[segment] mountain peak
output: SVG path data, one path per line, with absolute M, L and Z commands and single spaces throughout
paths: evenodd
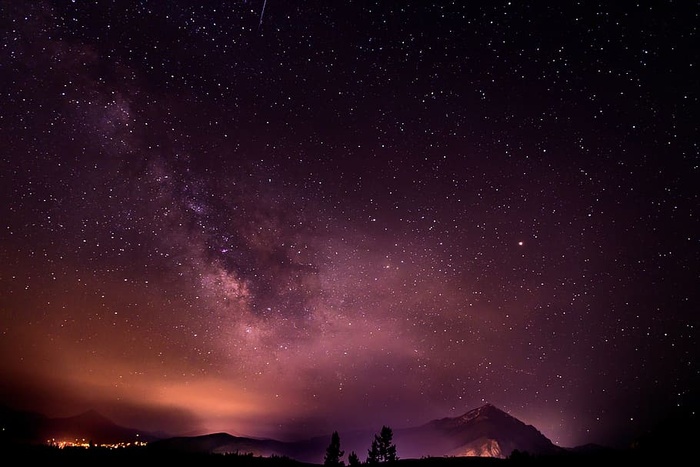
M 491 403 L 485 403 L 485 404 L 477 408 L 472 410 L 473 411 L 478 411 L 482 413 L 486 413 L 493 412 L 498 413 L 498 412 L 502 413 L 506 413 L 504 411 L 498 408 L 494 405 Z
M 506 457 L 515 450 L 537 454 L 555 452 L 558 448 L 547 438 L 535 428 L 526 424 L 490 403 L 486 403 L 459 416 L 438 419 L 424 425 L 412 442 L 417 443 L 424 439 L 430 439 L 433 445 L 436 453 L 439 451 L 453 456 Z
M 484 422 L 489 421 L 501 423 L 523 423 L 514 417 L 490 403 L 486 404 L 468 411 L 460 416 L 450 417 L 434 420 L 428 424 L 439 425 L 444 427 L 449 426 L 455 428 L 466 425 L 471 425 L 478 422 Z
M 501 418 L 514 418 L 491 403 L 487 403 L 479 407 L 471 410 L 456 418 L 456 422 L 465 423 L 478 419 Z

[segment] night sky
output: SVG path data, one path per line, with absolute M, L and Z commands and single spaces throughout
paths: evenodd
M 699 383 L 698 348 L 700 152 L 698 146 L 698 1 L 518 1 L 6 1 L 1 4 L 0 91 L 0 403 L 57 417 L 95 409 L 122 425 L 175 434 L 215 432 L 292 439 L 349 429 L 416 426 L 432 419 L 458 415 L 489 402 L 536 428 L 560 446 L 625 443 L 674 411 L 694 411 Z

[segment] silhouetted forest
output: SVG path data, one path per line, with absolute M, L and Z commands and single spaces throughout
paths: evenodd
M 26 465 L 83 466 L 115 467 L 120 466 L 187 465 L 200 467 L 219 466 L 263 467 L 318 467 L 323 464 L 303 463 L 290 458 L 277 456 L 265 457 L 239 453 L 223 454 L 190 453 L 177 451 L 155 450 L 146 446 L 111 449 L 100 447 L 84 448 L 80 447 L 60 448 L 52 446 L 32 445 L 4 445 L 1 450 L 0 462 L 5 466 Z M 607 450 L 593 453 L 575 453 L 547 456 L 532 456 L 527 453 L 513 452 L 509 458 L 505 459 L 482 457 L 441 457 L 414 459 L 403 459 L 375 464 L 380 465 L 386 464 L 396 467 L 451 467 L 568 466 L 587 466 L 599 464 L 627 465 L 631 462 L 638 463 L 653 461 L 658 465 L 675 466 L 691 464 L 683 459 L 691 457 L 678 453 L 663 454 L 659 451 L 633 450 L 621 451 Z M 348 465 L 347 461 L 340 465 Z
M 179 451 L 153 450 L 146 446 L 120 448 L 114 449 L 99 447 L 84 448 L 80 447 L 71 447 L 61 448 L 50 446 L 15 446 L 11 448 L 3 449 L 0 463 L 7 466 L 22 465 L 87 466 L 114 467 L 118 466 L 122 467 L 173 465 L 185 465 L 201 467 L 218 466 L 265 467 L 270 466 L 293 467 L 312 466 L 286 457 L 265 457 L 234 453 L 229 454 L 192 453 Z

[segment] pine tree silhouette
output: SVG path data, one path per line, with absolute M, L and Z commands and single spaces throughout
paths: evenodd
M 361 463 L 358 456 L 355 451 L 352 451 L 348 456 L 348 462 L 350 467 L 357 467 L 361 465 Z
M 383 462 L 392 462 L 398 460 L 396 446 L 393 442 L 393 432 L 391 428 L 387 426 L 383 426 L 379 434 L 375 435 L 370 448 L 368 451 L 367 464 L 375 464 Z
M 380 457 L 378 443 L 378 438 L 375 434 L 375 439 L 372 441 L 370 449 L 368 451 L 368 455 L 366 463 L 372 465 L 380 463 Z
M 340 439 L 339 435 L 336 430 L 332 435 L 330 443 L 326 450 L 326 453 L 324 459 L 324 466 L 343 466 L 344 464 L 341 459 L 345 452 L 340 449 Z

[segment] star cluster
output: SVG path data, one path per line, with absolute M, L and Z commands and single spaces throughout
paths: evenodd
M 2 5 L 0 195 L 0 332 L 2 401 L 57 416 L 95 407 L 124 425 L 176 433 L 216 431 L 287 439 L 344 429 L 417 425 L 491 402 L 539 429 L 560 446 L 624 442 L 648 429 L 670 410 L 693 410 L 697 401 L 698 147 L 697 2 L 677 2 L 273 2 L 251 1 L 132 1 L 9 1 Z

